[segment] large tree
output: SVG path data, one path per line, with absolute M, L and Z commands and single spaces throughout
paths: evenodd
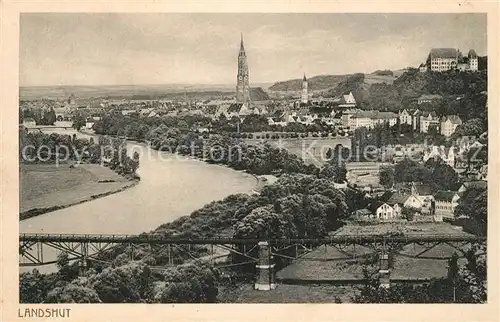
M 479 226 L 479 231 L 486 235 L 487 230 L 487 220 L 488 208 L 487 201 L 488 199 L 487 190 L 474 188 L 470 189 L 466 190 L 460 199 L 458 205 L 455 209 L 455 218 L 469 218 L 475 221 Z

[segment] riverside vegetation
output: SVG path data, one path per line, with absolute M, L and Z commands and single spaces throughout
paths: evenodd
M 131 186 L 139 180 L 136 171 L 139 165 L 139 155 L 127 156 L 125 142 L 116 138 L 101 137 L 96 143 L 93 138 L 87 139 L 78 138 L 74 135 L 48 134 L 40 132 L 27 132 L 25 127 L 21 126 L 19 132 L 20 144 L 19 148 L 21 193 L 20 220 L 24 219 L 69 206 L 120 191 Z
M 186 129 L 170 127 L 165 124 L 141 124 L 136 128 L 145 131 L 144 139 L 149 141 L 152 148 L 173 151 L 182 154 L 192 153 L 188 147 L 194 146 L 195 157 L 203 157 L 208 162 L 213 162 L 257 174 L 277 174 L 280 178 L 275 184 L 266 186 L 256 195 L 237 194 L 208 204 L 190 215 L 162 225 L 148 234 L 167 237 L 192 238 L 223 236 L 249 238 L 324 237 L 329 231 L 339 229 L 357 204 L 363 202 L 364 196 L 354 190 L 343 191 L 336 189 L 334 183 L 345 181 L 345 168 L 339 158 L 342 152 L 339 148 L 329 152 L 330 162 L 320 169 L 312 165 L 305 165 L 302 160 L 282 149 L 273 148 L 266 144 L 250 145 L 226 135 L 213 135 L 207 138 Z M 88 268 L 83 276 L 79 272 L 78 264 L 70 263 L 66 254 L 61 254 L 58 262 L 59 272 L 43 276 L 36 271 L 20 274 L 20 300 L 24 303 L 92 303 L 96 302 L 115 303 L 163 303 L 218 302 L 219 289 L 223 292 L 238 283 L 248 283 L 254 269 L 253 265 L 243 265 L 224 273 L 206 264 L 201 258 L 208 253 L 208 248 L 201 246 L 192 247 L 190 252 L 201 259 L 194 261 L 183 252 L 173 250 L 173 266 L 168 266 L 169 259 L 166 248 L 149 255 L 147 248 L 118 246 L 101 255 L 102 262 L 88 262 Z M 463 297 L 460 301 L 468 302 L 483 301 L 485 274 L 480 263 L 469 260 L 472 269 L 461 275 L 456 273 L 453 280 L 470 281 L 452 285 L 463 288 Z M 391 297 L 374 287 L 363 290 L 353 301 L 375 301 Z M 408 301 L 429 302 L 430 298 L 412 298 L 414 286 L 407 286 L 400 297 L 406 297 Z M 449 278 L 418 286 L 427 291 L 440 285 L 449 285 Z M 228 148 L 238 146 L 238 154 L 230 154 Z M 232 262 L 244 262 L 242 258 L 234 256 Z M 202 152 L 216 149 L 220 154 Z M 278 261 L 278 269 L 287 263 Z M 122 129 L 130 124 L 121 123 Z

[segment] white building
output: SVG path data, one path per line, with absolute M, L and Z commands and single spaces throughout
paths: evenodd
M 471 49 L 468 54 L 469 64 L 468 68 L 469 68 L 470 71 L 478 71 L 478 57 L 474 49 Z
M 451 191 L 439 191 L 434 195 L 435 203 L 435 215 L 441 215 L 445 218 L 452 219 L 454 218 L 454 213 L 455 209 L 458 205 L 459 200 L 460 198 L 457 192 Z
M 432 209 L 432 205 L 434 202 L 434 197 L 432 194 L 432 190 L 430 186 L 425 184 L 413 184 L 411 188 L 411 194 L 405 202 L 403 207 L 410 208 L 415 208 L 420 210 L 424 214 L 430 214 Z
M 356 114 L 359 110 L 355 109 L 349 109 L 342 112 L 341 121 L 342 119 L 342 126 L 347 127 L 351 126 L 351 120 L 352 116 Z
M 429 63 L 430 61 L 430 67 L 431 71 L 443 72 L 452 69 L 456 68 L 458 63 L 458 50 L 451 48 L 433 48 L 430 52 L 428 58 Z
M 393 126 L 397 123 L 398 115 L 392 112 L 368 111 L 359 111 L 351 116 L 349 120 L 349 125 L 352 130 L 362 127 L 371 128 L 378 124 L 389 124 L 389 126 Z
M 460 118 L 456 115 L 449 115 L 451 116 L 442 117 L 441 122 L 441 134 L 447 137 L 451 136 L 455 131 L 458 126 L 462 124 L 462 122 Z
M 430 126 L 435 126 L 439 127 L 439 118 L 433 110 L 432 112 L 428 112 L 421 115 L 420 118 L 420 132 L 425 133 L 429 132 L 428 131 Z
M 399 116 L 400 124 L 405 124 L 412 125 L 412 116 L 410 112 L 405 109 L 403 111 L 399 113 Z
M 430 104 L 433 103 L 440 101 L 442 98 L 442 96 L 437 94 L 422 94 L 417 100 L 418 105 L 420 105 L 426 103 Z
M 352 108 L 356 106 L 356 101 L 351 91 L 349 94 L 345 95 L 343 95 L 340 101 L 339 107 Z

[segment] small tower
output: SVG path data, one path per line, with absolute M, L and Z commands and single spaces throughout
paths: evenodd
M 308 84 L 307 79 L 304 73 L 302 84 L 302 92 L 301 103 L 306 104 L 307 104 L 309 100 L 308 93 Z
M 469 66 L 469 70 L 474 71 L 478 71 L 478 57 L 474 49 L 471 49 L 468 54 Z

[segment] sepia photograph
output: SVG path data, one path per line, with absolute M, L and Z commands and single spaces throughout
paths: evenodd
M 488 70 L 487 13 L 231 13 L 21 12 L 19 19 L 19 79 L 18 122 L 19 174 L 19 246 L 19 300 L 19 304 L 58 303 L 338 303 L 486 303 L 488 299 L 487 274 L 488 182 Z M 68 308 L 44 310 L 31 306 L 16 313 L 21 318 L 68 318 Z

